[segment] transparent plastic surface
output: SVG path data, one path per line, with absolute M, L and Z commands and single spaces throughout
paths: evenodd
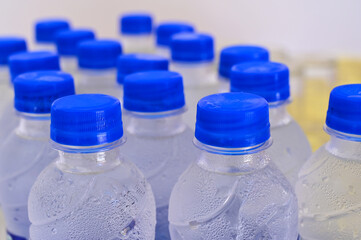
M 140 34 L 138 35 L 122 35 L 121 38 L 121 42 L 123 47 L 123 51 L 126 53 L 153 53 L 155 49 L 154 35 L 150 34 Z
M 36 42 L 34 45 L 32 50 L 37 51 L 46 51 L 57 52 L 57 50 L 55 44 L 51 43 L 42 43 Z
M 0 111 L 4 111 L 9 102 L 13 100 L 13 92 L 10 77 L 9 70 L 7 66 L 4 66 L 0 65 L 0 93 L 1 91 L 0 100 Z
M 358 141 L 353 141 L 339 138 L 333 134 L 330 141 L 315 152 L 302 168 L 299 175 L 299 180 L 296 185 L 296 191 L 299 201 L 299 205 L 300 223 L 299 225 L 301 238 L 307 240 L 320 239 L 334 240 L 343 239 L 361 239 L 361 188 L 360 184 L 361 178 L 361 147 L 360 136 L 358 136 Z
M 203 151 L 201 157 L 182 174 L 172 192 L 170 202 L 169 220 L 171 224 L 170 229 L 172 240 L 204 240 L 245 239 L 250 240 L 257 239 L 288 240 L 296 240 L 298 236 L 297 227 L 297 200 L 291 186 L 283 175 L 273 164 L 265 150 L 250 154 L 237 155 L 216 153 L 211 153 Z
M 268 150 L 271 158 L 284 175 L 285 175 L 293 187 L 295 186 L 298 176 L 299 171 L 303 165 L 311 155 L 312 153 L 311 147 L 305 134 L 299 125 L 292 118 L 288 113 L 286 109 L 286 103 L 281 103 L 280 105 L 272 106 L 271 104 L 270 111 L 271 134 L 273 141 L 273 145 Z
M 155 54 L 162 56 L 168 59 L 171 59 L 171 52 L 169 48 L 170 47 L 161 46 L 157 45 L 155 50 Z
M 31 120 L 22 118 L 17 129 L 13 130 L 9 136 L 5 139 L 0 148 L 0 202 L 5 216 L 7 229 L 10 233 L 20 237 L 29 238 L 29 229 L 30 223 L 28 217 L 28 210 L 27 206 L 29 193 L 33 183 L 42 170 L 56 157 L 56 152 L 50 148 L 48 143 L 50 120 Z
M 125 158 L 130 160 L 137 165 L 144 174 L 151 185 L 155 195 L 157 210 L 156 240 L 165 240 L 170 239 L 168 227 L 168 210 L 170 195 L 174 185 L 180 176 L 191 163 L 195 162 L 200 151 L 192 145 L 193 132 L 183 123 L 181 114 L 177 114 L 166 117 L 160 118 L 144 118 L 132 116 L 128 116 L 128 122 L 126 131 L 127 141 L 127 147 L 123 149 Z
M 221 93 L 230 92 L 230 80 L 227 78 L 220 76 L 218 76 L 219 85 L 219 89 L 218 92 Z
M 116 75 L 116 70 L 114 69 L 97 70 L 85 69 L 79 69 L 77 77 L 77 88 L 76 90 L 77 94 L 86 93 L 98 93 L 110 95 L 119 98 L 122 102 L 123 96 L 123 92 L 122 85 L 117 84 Z
M 196 116 L 197 104 L 200 99 L 211 94 L 218 93 L 219 90 L 217 78 L 215 71 L 214 63 L 212 62 L 189 63 L 181 62 L 176 62 L 172 61 L 170 65 L 170 70 L 180 73 L 183 77 L 184 91 L 185 93 L 186 103 L 188 107 L 188 111 L 185 113 L 184 118 L 187 125 L 193 130 L 195 129 Z
M 30 234 L 32 240 L 41 240 L 48 239 L 57 240 L 72 239 L 77 240 L 92 239 L 113 240 L 117 239 L 138 240 L 154 239 L 156 218 L 154 197 L 150 186 L 142 174 L 135 165 L 124 160 L 120 154 L 121 147 L 117 147 L 110 150 L 87 153 L 86 152 L 70 153 L 59 151 L 59 158 L 41 173 L 31 191 L 29 199 L 29 217 L 31 221 Z

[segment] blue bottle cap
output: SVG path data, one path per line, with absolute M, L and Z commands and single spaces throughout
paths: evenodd
M 24 38 L 16 37 L 0 37 L 0 65 L 7 65 L 9 56 L 15 53 L 23 52 L 27 50 L 27 47 L 26 42 Z
M 167 71 L 150 71 L 146 72 L 142 72 L 129 75 L 124 79 L 124 108 L 129 111 L 150 113 L 151 112 L 163 112 L 182 108 L 185 104 L 182 77 L 179 73 Z
M 248 62 L 244 63 L 238 64 L 232 67 L 230 76 L 231 82 L 231 92 L 247 92 L 259 95 L 265 98 L 269 103 L 286 100 L 290 97 L 289 74 L 289 70 L 287 66 L 283 64 L 274 62 Z
M 15 109 L 20 112 L 43 114 L 50 113 L 51 107 L 53 101 L 59 98 L 69 95 L 75 94 L 73 78 L 70 74 L 58 71 L 39 71 L 37 72 L 31 72 L 22 74 L 15 78 L 14 83 L 15 100 L 14 103 Z
M 125 54 L 118 57 L 117 64 L 117 80 L 119 84 L 123 84 L 124 78 L 128 75 L 133 73 L 140 72 L 156 70 L 168 70 L 168 66 L 169 64 L 168 59 L 157 55 L 149 54 Z
M 171 46 L 171 52 L 172 60 L 177 61 L 189 62 L 210 61 L 214 59 L 214 44 L 213 37 L 209 35 L 205 34 L 189 33 L 180 33 L 172 36 L 171 41 L 170 48 Z
M 45 20 L 41 20 L 35 23 L 35 31 L 36 41 L 39 42 L 50 43 L 54 43 L 55 41 L 55 37 L 58 32 L 63 30 L 67 30 L 71 27 L 68 21 L 63 19 L 47 19 Z
M 197 117 L 195 133 L 195 138 L 200 142 L 207 145 L 224 148 L 242 148 L 255 146 L 265 142 L 270 138 L 270 132 L 269 113 L 267 101 L 263 98 L 249 93 L 222 93 L 208 96 L 203 98 L 198 102 L 197 109 Z
M 349 134 L 357 135 L 361 135 L 361 84 L 350 84 L 336 87 L 331 91 L 330 96 L 329 103 L 326 120 L 326 125 L 330 128 L 337 131 Z
M 157 45 L 169 47 L 170 46 L 171 38 L 174 34 L 185 32 L 194 32 L 194 28 L 191 24 L 179 22 L 164 22 L 159 25 L 156 30 L 156 39 Z
M 73 95 L 61 98 L 54 102 L 51 109 L 51 139 L 55 142 L 63 145 L 76 146 L 95 146 L 110 143 L 120 139 L 123 135 L 121 107 L 119 100 L 111 96 L 100 94 L 81 94 L 79 95 Z
M 80 68 L 96 69 L 100 69 L 115 68 L 118 56 L 122 54 L 122 48 L 121 44 L 117 41 L 109 40 L 89 40 L 81 42 L 78 46 L 78 64 Z
M 45 51 L 37 51 L 33 52 L 27 52 L 14 54 L 9 57 L 9 64 L 10 72 L 12 80 L 20 74 L 28 72 L 36 71 L 49 70 L 60 70 L 59 59 L 58 55 L 54 53 Z
M 56 36 L 56 42 L 58 54 L 62 55 L 75 56 L 77 53 L 77 48 L 79 43 L 86 40 L 92 40 L 96 37 L 93 31 L 84 29 L 80 29 L 78 30 L 67 30 L 59 32 Z
M 269 61 L 269 51 L 265 48 L 257 46 L 243 45 L 239 45 L 235 46 L 228 47 L 223 49 L 220 54 L 219 71 L 219 75 L 226 78 L 230 78 L 230 72 L 232 67 L 236 64 L 253 61 Z
M 151 34 L 152 30 L 152 17 L 150 14 L 144 13 L 131 13 L 121 16 L 120 21 L 120 30 L 122 34 L 128 35 L 147 34 Z

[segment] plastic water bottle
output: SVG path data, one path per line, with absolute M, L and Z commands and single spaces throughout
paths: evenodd
M 171 38 L 174 34 L 185 32 L 194 32 L 194 26 L 188 23 L 178 22 L 163 22 L 158 25 L 158 26 L 156 30 L 156 53 L 169 59 L 171 58 L 170 46 Z
M 60 32 L 60 31 L 67 30 L 70 28 L 70 23 L 65 19 L 42 19 L 44 20 L 40 20 L 35 23 L 35 47 L 37 50 L 41 50 L 56 51 L 55 40 L 56 34 Z
M 38 52 L 31 52 L 17 53 L 10 56 L 8 60 L 9 64 L 10 73 L 12 81 L 21 74 L 29 72 L 37 71 L 56 70 L 60 70 L 59 62 L 59 58 L 57 54 L 50 52 L 40 51 Z M 1 114 L 0 119 L 0 126 L 2 126 L 0 129 L 0 139 L 4 140 L 10 133 L 19 123 L 19 119 L 15 113 L 13 105 L 13 99 L 6 101 L 4 109 Z
M 18 37 L 14 37 L 2 36 L 0 39 L 0 93 L 1 91 L 0 100 L 0 111 L 2 111 L 8 102 L 13 99 L 13 93 L 10 78 L 9 72 L 8 61 L 9 56 L 16 53 L 23 52 L 27 50 L 27 45 L 25 39 Z
M 29 72 L 37 71 L 56 70 L 60 70 L 59 59 L 58 55 L 51 52 L 41 51 L 35 52 L 24 52 L 18 53 L 11 55 L 8 59 L 11 81 L 12 82 L 15 78 L 21 74 Z M 4 109 L 0 117 L 0 124 L 2 127 L 0 133 L 0 139 L 5 139 L 14 128 L 19 124 L 19 120 L 14 111 L 13 104 L 13 100 L 11 99 L 5 103 Z
M 246 45 L 235 45 L 237 46 L 232 46 L 222 49 L 220 56 L 218 72 L 219 84 L 219 92 L 230 92 L 230 75 L 231 69 L 234 65 L 247 62 L 254 61 L 269 61 L 269 52 L 266 48 L 258 46 Z
M 128 114 L 126 129 L 127 141 L 127 146 L 124 150 L 125 157 L 132 160 L 140 169 L 145 175 L 151 185 L 155 195 L 157 210 L 156 240 L 165 240 L 170 239 L 168 227 L 168 208 L 171 191 L 178 178 L 197 157 L 198 151 L 193 147 L 192 142 L 193 135 L 191 130 L 183 121 L 182 117 L 185 110 L 185 103 L 183 91 L 182 77 L 178 73 L 166 71 L 153 71 L 133 74 L 126 77 L 124 83 L 124 108 Z
M 188 111 L 185 115 L 185 121 L 193 130 L 195 125 L 196 111 L 197 102 L 203 97 L 218 92 L 217 82 L 214 63 L 214 48 L 213 37 L 207 34 L 187 33 L 180 33 L 173 36 L 171 42 L 171 48 L 172 60 L 170 66 L 170 70 L 178 72 L 183 76 L 183 80 L 185 91 L 186 102 L 189 107 Z
M 191 239 L 204 240 L 245 239 L 249 240 L 254 239 L 296 240 L 298 235 L 297 226 L 298 221 L 297 200 L 291 186 L 285 177 L 272 162 L 272 158 L 267 154 L 267 149 L 271 145 L 267 102 L 262 97 L 246 93 L 222 93 L 208 96 L 200 100 L 198 104 L 196 129 L 194 142 L 202 151 L 201 156 L 181 175 L 172 192 L 170 202 L 169 211 L 170 231 L 172 240 L 187 240 Z
M 14 106 L 19 115 L 20 121 L 19 125 L 12 131 L 2 144 L 0 148 L 0 202 L 5 216 L 8 235 L 9 239 L 28 239 L 30 223 L 28 217 L 28 210 L 27 206 L 29 193 L 33 183 L 42 170 L 56 157 L 56 152 L 50 148 L 49 143 L 50 109 L 52 102 L 56 99 L 70 94 L 74 94 L 74 86 L 72 76 L 63 72 L 51 71 L 46 71 L 42 72 L 35 72 L 23 74 L 16 78 L 14 82 L 15 96 Z
M 71 73 L 76 82 L 76 76 L 78 67 L 77 54 L 77 48 L 79 43 L 83 41 L 89 40 L 93 40 L 95 38 L 95 34 L 92 30 L 84 29 L 78 29 L 74 30 L 68 30 L 62 31 L 57 34 L 55 39 L 57 51 L 60 56 L 61 69 L 66 72 Z
M 117 76 L 118 88 L 123 88 L 124 78 L 128 75 L 139 72 L 149 71 L 164 70 L 168 70 L 169 61 L 165 58 L 161 56 L 150 54 L 141 54 L 125 54 L 118 57 L 117 64 Z M 118 96 L 119 100 L 123 98 L 123 91 L 121 91 L 121 95 Z
M 232 67 L 230 75 L 231 81 L 231 91 L 236 92 L 247 92 L 259 95 L 265 98 L 269 104 L 270 121 L 271 125 L 271 134 L 274 142 L 270 148 L 269 153 L 274 162 L 290 182 L 293 188 L 298 178 L 298 173 L 300 169 L 312 153 L 311 148 L 306 136 L 301 128 L 298 124 L 288 113 L 286 108 L 290 100 L 289 71 L 287 66 L 283 64 L 274 62 L 249 62 L 236 65 Z
M 121 94 L 121 89 L 118 85 L 116 79 L 116 64 L 118 56 L 122 53 L 122 47 L 119 42 L 111 40 L 90 40 L 81 42 L 78 46 L 78 65 L 79 67 L 77 91 L 79 93 L 99 93 L 111 95 L 117 97 Z
M 51 113 L 51 138 L 53 142 L 53 147 L 59 151 L 59 157 L 40 174 L 31 191 L 29 198 L 29 217 L 31 222 L 30 235 L 32 240 L 96 239 L 113 240 L 117 239 L 140 240 L 154 239 L 155 231 L 155 202 L 151 187 L 142 174 L 134 164 L 125 160 L 121 153 L 126 147 L 122 147 L 124 141 L 121 114 L 121 108 L 119 100 L 111 96 L 99 94 L 81 94 L 62 98 L 54 102 Z
M 361 221 L 360 215 L 361 189 L 360 184 L 361 178 L 360 174 L 361 170 L 361 124 L 360 120 L 361 114 L 361 84 L 339 86 L 333 89 L 330 95 L 329 103 L 326 120 L 325 130 L 331 137 L 330 141 L 316 151 L 301 169 L 299 176 L 299 180 L 296 185 L 296 191 L 299 201 L 300 225 L 300 234 L 303 239 L 327 239 L 331 240 L 342 239 L 360 239 L 361 235 L 360 227 Z
M 125 53 L 150 53 L 154 51 L 153 21 L 151 15 L 147 13 L 129 13 L 121 16 L 120 19 L 120 25 L 121 41 L 124 47 Z

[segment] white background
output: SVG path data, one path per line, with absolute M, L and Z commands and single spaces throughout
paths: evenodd
M 153 13 L 157 22 L 167 20 L 186 20 L 194 23 L 199 31 L 212 33 L 215 37 L 218 49 L 223 46 L 238 43 L 251 43 L 262 44 L 268 47 L 285 49 L 294 55 L 305 54 L 323 54 L 361 56 L 361 0 L 355 0 L 222 0 L 0 0 L 0 34 L 21 34 L 33 40 L 33 22 L 38 18 L 53 16 L 64 16 L 70 19 L 74 27 L 90 27 L 97 31 L 99 37 L 116 37 L 118 26 L 118 17 L 121 13 L 133 10 L 145 10 Z

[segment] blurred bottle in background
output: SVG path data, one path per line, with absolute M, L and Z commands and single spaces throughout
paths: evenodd
M 218 240 L 231 239 L 262 239 L 296 240 L 298 235 L 297 227 L 298 219 L 297 199 L 289 182 L 273 163 L 273 159 L 268 155 L 267 150 L 271 145 L 270 134 L 270 125 L 268 115 L 269 107 L 266 100 L 259 96 L 247 93 L 223 93 L 208 96 L 200 100 L 198 104 L 197 118 L 194 143 L 201 151 L 200 157 L 179 178 L 171 194 L 169 215 L 171 240 L 206 239 Z
M 193 129 L 195 128 L 196 110 L 197 103 L 201 98 L 210 94 L 218 92 L 218 88 L 214 62 L 214 41 L 212 36 L 207 34 L 189 33 L 181 33 L 173 35 L 171 42 L 171 50 L 172 58 L 170 66 L 170 70 L 180 73 L 183 77 L 183 81 L 185 92 L 186 101 L 188 106 L 188 110 L 185 115 L 185 122 Z
M 65 30 L 60 32 L 56 34 L 55 42 L 56 44 L 57 52 L 60 58 L 60 63 L 62 71 L 70 73 L 73 77 L 75 81 L 75 85 L 77 85 L 77 77 L 78 63 L 77 56 L 78 46 L 82 41 L 91 40 L 95 39 L 95 35 L 92 30 L 84 29 L 77 29 L 75 30 Z
M 339 86 L 333 89 L 330 95 L 326 121 L 325 130 L 332 138 L 315 152 L 302 168 L 299 175 L 299 179 L 296 185 L 296 192 L 299 200 L 300 225 L 300 234 L 303 239 L 360 239 L 361 235 L 360 227 L 361 221 L 360 215 L 361 189 L 360 185 L 361 159 L 361 88 L 360 84 L 347 85 Z
M 293 188 L 298 178 L 298 172 L 302 166 L 310 156 L 312 152 L 310 145 L 304 132 L 298 124 L 288 113 L 286 107 L 289 103 L 290 96 L 289 75 L 289 70 L 287 66 L 283 64 L 274 62 L 249 62 L 238 64 L 233 66 L 230 73 L 231 92 L 249 92 L 263 97 L 269 102 L 269 115 L 271 126 L 271 134 L 273 141 L 272 146 L 267 150 L 271 158 L 277 166 L 287 178 Z
M 14 80 L 14 85 L 15 95 L 14 106 L 19 116 L 20 120 L 19 124 L 16 126 L 2 143 L 0 149 L 0 203 L 6 219 L 6 228 L 10 239 L 29 239 L 29 229 L 30 223 L 28 217 L 28 196 L 33 183 L 42 170 L 56 157 L 56 152 L 51 149 L 49 145 L 50 125 L 50 108 L 53 101 L 58 98 L 75 93 L 73 80 L 70 74 L 54 71 L 46 71 L 44 72 L 36 72 L 26 73 L 19 76 Z
M 126 77 L 124 83 L 124 108 L 128 116 L 126 128 L 127 142 L 127 147 L 124 151 L 124 155 L 127 159 L 131 159 L 138 166 L 150 183 L 155 195 L 157 210 L 156 240 L 170 240 L 168 216 L 168 210 L 170 195 L 174 185 L 180 176 L 186 169 L 189 165 L 197 159 L 198 151 L 192 144 L 193 132 L 184 122 L 182 118 L 185 111 L 185 103 L 182 80 L 182 76 L 178 73 L 166 71 L 153 71 L 133 74 Z
M 56 51 L 55 40 L 56 35 L 59 31 L 68 30 L 70 27 L 70 23 L 65 19 L 43 19 L 45 20 L 40 20 L 36 22 L 34 27 L 35 33 L 35 50 L 37 50 Z
M 56 70 L 60 70 L 59 59 L 58 55 L 52 52 L 39 51 L 37 52 L 27 52 L 17 53 L 12 55 L 8 58 L 11 80 L 12 82 L 18 76 L 24 73 L 36 71 Z M 9 99 L 5 104 L 4 110 L 1 112 L 0 119 L 0 126 L 2 126 L 0 129 L 0 139 L 4 140 L 10 133 L 19 123 L 19 118 L 14 110 L 14 106 L 13 99 Z
M 78 46 L 78 68 L 79 66 L 78 78 L 77 93 L 98 93 L 107 94 L 118 98 L 121 94 L 121 88 L 118 86 L 116 78 L 116 65 L 118 56 L 122 54 L 122 46 L 118 41 L 108 40 L 90 40 L 81 42 Z
M 8 58 L 13 54 L 21 52 L 25 52 L 27 49 L 27 45 L 25 39 L 18 37 L 14 37 L 2 36 L 0 39 L 0 93 L 1 91 L 0 100 L 0 113 L 4 108 L 13 98 L 13 88 L 12 83 L 10 77 L 9 63 Z
M 31 222 L 30 235 L 32 240 L 39 240 L 50 239 L 54 240 L 75 239 L 154 239 L 156 218 L 154 198 L 151 187 L 137 167 L 129 160 L 124 159 L 122 152 L 128 146 L 122 146 L 126 140 L 123 135 L 121 107 L 118 99 L 110 96 L 99 94 L 80 94 L 61 98 L 53 103 L 51 114 L 51 138 L 53 142 L 52 146 L 59 152 L 58 158 L 41 173 L 34 185 L 29 196 L 29 217 Z
M 124 53 L 149 53 L 154 52 L 154 43 L 153 24 L 153 20 L 151 15 L 147 13 L 130 13 L 120 16 L 120 25 L 121 41 L 124 47 Z
M 169 59 L 171 58 L 171 51 L 170 49 L 171 37 L 175 34 L 183 32 L 193 32 L 196 30 L 195 29 L 192 25 L 188 23 L 178 22 L 163 22 L 158 25 L 158 26 L 156 30 L 156 53 Z
M 124 80 L 126 76 L 135 73 L 140 72 L 160 70 L 168 70 L 169 62 L 167 58 L 158 55 L 150 54 L 141 54 L 125 54 L 118 57 L 117 64 L 117 80 L 119 88 L 123 88 Z M 118 97 L 123 102 L 123 90 Z M 126 122 L 124 118 L 122 119 Z
M 230 76 L 231 68 L 235 65 L 239 63 L 247 62 L 260 61 L 269 61 L 269 53 L 267 49 L 262 47 L 257 46 L 245 45 L 235 45 L 237 46 L 232 46 L 224 48 L 220 53 L 219 68 L 218 67 L 219 88 L 219 92 L 230 92 Z
M 303 83 L 303 89 L 302 94 L 294 98 L 294 104 L 290 105 L 289 108 L 290 113 L 300 124 L 306 133 L 307 136 L 314 151 L 328 141 L 329 137 L 322 129 L 326 115 L 327 106 L 329 93 L 336 84 L 336 63 L 333 59 L 325 57 L 314 57 L 310 56 L 303 60 L 299 60 L 300 62 L 301 79 Z

